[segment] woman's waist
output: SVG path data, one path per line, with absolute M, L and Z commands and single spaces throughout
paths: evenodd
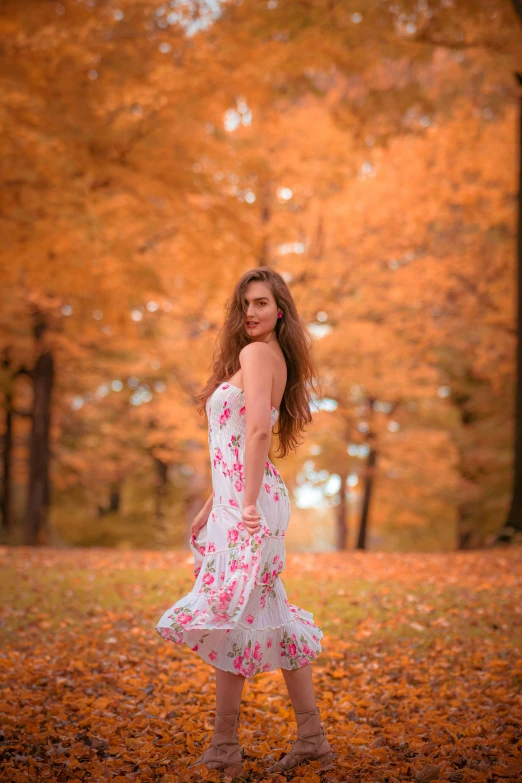
M 247 479 L 244 473 L 235 470 L 224 465 L 212 465 L 212 481 L 214 485 L 220 482 L 223 487 L 236 494 L 243 495 Z M 279 488 L 282 491 L 286 492 L 287 488 L 280 474 L 274 474 L 265 472 L 261 480 L 260 491 L 269 487 L 275 489 Z
M 216 447 L 211 451 L 210 458 L 212 467 L 219 470 L 223 470 L 232 471 L 238 473 L 244 473 L 244 451 L 237 450 L 233 455 L 227 455 L 226 450 L 222 447 Z M 272 476 L 278 478 L 283 481 L 275 465 L 268 458 L 265 460 L 264 473 L 265 476 Z

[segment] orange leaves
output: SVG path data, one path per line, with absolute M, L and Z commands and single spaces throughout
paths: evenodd
M 522 776 L 522 759 L 520 756 L 516 759 L 508 759 L 506 763 L 501 763 L 495 764 L 492 770 L 493 774 L 511 781 L 521 780 Z
M 174 693 L 178 693 L 181 694 L 186 693 L 190 691 L 191 687 L 190 683 L 183 683 L 181 684 L 173 687 L 172 689 Z
M 443 765 L 427 765 L 420 770 L 414 772 L 414 777 L 417 783 L 430 783 L 439 779 L 439 773 L 441 772 Z
M 325 778 L 334 783 L 400 783 L 410 779 L 418 783 L 490 783 L 493 777 L 510 783 L 520 776 L 520 705 L 518 696 L 522 674 L 519 651 L 520 608 L 522 593 L 522 550 L 515 547 L 507 552 L 473 552 L 445 555 L 357 553 L 287 556 L 288 590 L 306 599 L 324 630 L 323 651 L 314 666 L 314 682 L 326 734 L 339 754 L 338 766 Z M 159 588 L 174 596 L 191 576 L 191 563 L 185 552 L 121 552 L 106 550 L 19 549 L 0 549 L 0 583 L 3 654 L 0 660 L 3 701 L 3 764 L 0 781 L 132 781 L 154 783 L 190 780 L 185 771 L 211 740 L 214 711 L 215 673 L 187 648 L 170 648 L 152 635 Z M 244 689 L 239 743 L 245 747 L 247 783 L 262 782 L 267 763 L 287 749 L 295 737 L 295 720 L 280 671 L 253 678 Z M 294 771 L 294 781 L 318 781 L 317 762 Z M 219 782 L 218 774 L 202 769 L 197 778 Z M 37 625 L 40 618 L 55 617 L 59 628 Z M 363 614 L 351 614 L 355 600 Z M 448 617 L 447 627 L 436 622 Z

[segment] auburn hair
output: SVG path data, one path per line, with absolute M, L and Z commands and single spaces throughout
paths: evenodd
M 239 354 L 243 347 L 252 342 L 245 330 L 245 292 L 251 282 L 263 282 L 269 286 L 278 308 L 283 311 L 283 317 L 277 320 L 275 332 L 285 358 L 287 369 L 287 382 L 281 403 L 275 432 L 279 441 L 278 457 L 283 457 L 291 450 L 295 450 L 303 441 L 300 436 L 312 419 L 310 404 L 312 400 L 311 390 L 316 388 L 316 370 L 312 355 L 313 342 L 298 314 L 293 298 L 283 277 L 275 270 L 267 266 L 260 266 L 243 274 L 225 305 L 226 319 L 217 336 L 213 359 L 213 371 L 205 387 L 196 398 L 199 403 L 197 412 L 206 414 L 206 402 L 218 386 L 233 376 L 240 368 Z

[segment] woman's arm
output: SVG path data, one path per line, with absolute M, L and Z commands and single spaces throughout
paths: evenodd
M 213 504 L 214 493 L 213 491 L 205 503 L 200 513 L 200 515 L 204 517 L 206 521 L 207 520 L 210 514 L 211 509 Z
M 212 493 L 205 503 L 200 512 L 196 516 L 193 521 L 191 527 L 191 536 L 193 533 L 196 537 L 199 532 L 207 523 L 209 518 L 213 503 L 213 499 L 214 493 Z
M 246 438 L 244 464 L 245 483 L 244 506 L 256 506 L 257 499 L 262 485 L 266 461 L 271 442 L 271 414 L 272 370 L 272 354 L 269 348 L 263 343 L 253 342 L 243 348 L 239 355 L 242 372 L 246 412 Z

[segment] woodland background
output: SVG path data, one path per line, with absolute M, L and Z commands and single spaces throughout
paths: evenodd
M 213 344 L 224 317 L 223 305 L 241 273 L 259 264 L 270 264 L 284 276 L 314 340 L 321 392 L 304 445 L 280 463 L 271 453 L 293 495 L 288 548 L 315 551 L 358 547 L 382 550 L 443 550 L 490 545 L 506 518 L 513 492 L 519 89 L 513 74 L 521 69 L 521 24 L 510 0 L 283 1 L 155 0 L 5 0 L 0 11 L 0 119 L 1 225 L 0 290 L 2 490 L 2 541 L 7 543 L 160 548 L 186 545 L 190 523 L 211 490 L 206 427 L 195 411 L 195 397 L 209 375 Z

